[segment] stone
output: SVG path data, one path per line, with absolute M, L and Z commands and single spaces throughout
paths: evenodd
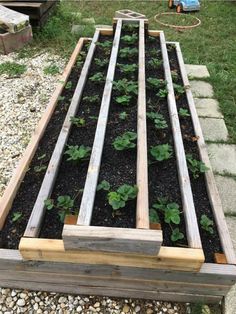
M 199 117 L 219 118 L 223 118 L 223 116 L 219 108 L 219 104 L 217 100 L 210 98 L 195 98 L 194 100 L 197 112 Z
M 71 31 L 72 34 L 79 35 L 85 30 L 85 25 L 73 25 Z
M 130 307 L 126 304 L 125 304 L 122 310 L 124 313 L 128 313 L 130 309 Z
M 191 80 L 191 78 L 206 78 L 210 77 L 210 75 L 206 66 L 204 65 L 197 65 L 185 64 L 186 72 L 187 70 L 187 74 Z
M 224 306 L 223 314 L 235 314 L 236 312 L 236 285 L 234 285 L 228 293 L 225 299 Z M 236 221 L 235 222 L 236 224 Z
M 95 24 L 95 19 L 93 18 L 83 18 L 81 24 L 86 24 L 84 25 L 91 24 Z
M 214 172 L 222 174 L 229 174 L 236 175 L 236 145 L 226 144 L 220 144 L 210 143 L 212 144 L 208 144 L 208 152 L 211 162 L 212 167 Z
M 25 306 L 25 300 L 23 299 L 18 299 L 17 304 L 18 306 L 23 307 Z
M 236 182 L 233 178 L 224 176 L 216 175 L 215 178 L 217 186 L 220 196 L 221 199 L 224 212 L 228 214 L 236 214 Z
M 214 94 L 213 89 L 211 84 L 203 81 L 192 80 L 190 86 L 191 84 L 191 90 L 193 94 L 194 97 L 205 98 L 213 98 Z
M 210 118 L 200 118 L 200 122 L 205 140 L 208 141 L 227 141 L 228 137 L 228 131 L 225 124 L 224 119 Z

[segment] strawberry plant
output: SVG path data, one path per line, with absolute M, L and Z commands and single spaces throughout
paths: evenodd
M 131 45 L 135 43 L 138 39 L 138 38 L 137 34 L 133 34 L 131 35 L 126 35 L 121 37 L 121 40 L 125 43 L 129 45 Z
M 171 238 L 172 242 L 178 242 L 176 241 L 180 240 L 184 239 L 184 234 L 181 232 L 180 232 L 179 228 L 176 228 L 172 230 Z
M 134 94 L 132 95 L 137 95 L 138 93 L 138 86 L 136 82 L 132 81 L 128 81 L 128 80 L 124 78 L 124 79 L 116 81 L 113 82 L 113 86 L 114 90 L 121 92 L 119 93 L 124 93 L 125 95 Z
M 160 89 L 158 93 L 155 95 L 162 99 L 165 99 L 167 97 L 168 93 L 168 92 L 167 88 L 164 88 Z
M 201 218 L 200 222 L 202 229 L 208 232 L 208 233 L 212 234 L 214 233 L 213 226 L 214 225 L 213 221 L 206 216 L 207 215 L 202 215 Z
M 152 146 L 150 150 L 150 153 L 154 160 L 157 161 L 162 161 L 167 160 L 171 158 L 173 154 L 173 150 L 171 146 L 168 144 L 161 144 L 163 145 Z
M 185 93 L 185 91 L 184 87 L 178 84 L 174 83 L 173 85 L 176 96 L 179 96 Z
M 135 72 L 137 68 L 137 65 L 135 64 L 121 64 L 117 63 L 117 65 L 122 72 L 126 74 L 131 74 Z
M 155 128 L 158 129 L 164 129 L 168 127 L 167 123 L 162 114 L 160 114 L 156 112 L 147 112 L 147 117 L 154 122 Z
M 66 160 L 69 161 L 73 161 L 78 162 L 86 160 L 90 156 L 91 150 L 91 148 L 90 147 L 86 147 L 83 145 L 79 146 L 77 145 L 75 146 L 68 146 L 68 150 L 66 150 L 64 154 L 69 156 L 70 157 Z
M 108 195 L 108 201 L 111 206 L 112 206 L 113 210 L 114 211 L 115 211 L 126 206 L 126 202 L 134 199 L 137 197 L 138 189 L 136 185 L 132 186 L 127 184 L 125 184 L 121 186 L 115 191 L 109 192 Z
M 134 132 L 127 132 L 120 136 L 116 137 L 112 144 L 115 149 L 119 151 L 135 148 L 136 147 L 136 143 L 135 143 L 137 136 L 138 135 Z
M 89 78 L 89 80 L 96 83 L 103 82 L 104 82 L 104 77 L 103 73 L 99 72 L 96 73 L 92 76 Z
M 173 82 L 177 82 L 178 80 L 178 74 L 176 70 L 172 70 L 171 73 L 172 78 Z
M 152 59 L 148 61 L 148 65 L 150 68 L 157 69 L 162 65 L 163 61 L 158 59 L 159 58 L 152 58 Z
M 102 48 L 108 48 L 112 47 L 112 43 L 113 45 L 112 41 L 107 41 L 109 40 L 102 42 L 96 42 L 96 45 Z
M 194 159 L 192 155 L 191 154 L 187 154 L 186 157 L 188 168 L 191 172 L 193 175 L 194 180 L 200 176 L 200 174 L 204 173 L 210 169 L 201 161 Z
M 153 208 L 152 207 L 149 211 L 149 219 L 151 223 L 159 223 L 160 221 L 160 219 L 158 215 L 156 210 Z
M 140 25 L 133 23 L 129 23 L 131 24 L 126 23 L 128 24 L 124 24 L 122 28 L 122 29 L 126 31 L 133 32 L 140 27 L 138 26 Z
M 120 49 L 119 54 L 121 58 L 130 58 L 134 57 L 138 55 L 138 49 L 136 48 L 131 48 L 128 47 Z
M 102 59 L 96 58 L 94 60 L 96 65 L 102 68 L 106 66 L 109 62 L 109 59 L 107 58 Z
M 48 211 L 54 208 L 59 210 L 58 213 L 59 218 L 62 223 L 63 223 L 66 215 L 71 213 L 72 210 L 74 206 L 74 201 L 70 196 L 66 195 L 62 196 L 58 196 L 57 200 L 56 204 L 53 199 L 48 199 L 44 200 L 44 204 Z
M 157 89 L 165 87 L 166 83 L 165 80 L 161 79 L 159 79 L 150 77 L 148 78 L 147 79 L 147 87 L 150 89 L 155 88 Z
M 21 220 L 23 214 L 21 213 L 23 212 L 15 212 L 13 213 L 12 222 L 16 222 Z
M 69 80 L 65 86 L 65 90 L 66 89 L 68 90 L 72 88 L 72 82 L 70 81 Z
M 152 207 L 153 208 L 160 211 L 164 214 L 164 219 L 166 223 L 170 223 L 179 224 L 180 222 L 180 214 L 179 205 L 176 203 L 175 202 L 169 203 L 167 198 L 159 198 L 157 203 L 153 204 Z
M 128 114 L 124 111 L 119 114 L 119 119 L 124 120 L 126 120 L 128 116 Z
M 129 105 L 130 101 L 132 98 L 133 97 L 126 95 L 122 95 L 124 96 L 119 96 L 115 98 L 115 101 L 119 104 L 126 106 Z
M 97 187 L 97 191 L 103 190 L 105 191 L 109 191 L 110 189 L 110 183 L 108 181 L 104 180 L 100 182 Z
M 179 115 L 182 117 L 189 117 L 190 115 L 189 111 L 187 109 L 181 108 L 179 110 Z
M 70 119 L 71 123 L 76 126 L 78 127 L 82 127 L 85 126 L 85 120 L 84 118 L 76 117 L 71 116 Z
M 83 101 L 87 102 L 88 103 L 94 103 L 99 101 L 100 100 L 99 95 L 95 95 L 91 96 L 85 96 L 83 97 Z

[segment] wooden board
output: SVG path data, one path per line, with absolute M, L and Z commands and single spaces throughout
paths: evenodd
M 52 96 L 49 103 L 46 108 L 39 123 L 32 136 L 31 140 L 26 149 L 20 161 L 18 166 L 14 172 L 12 177 L 3 195 L 0 200 L 0 230 L 2 229 L 6 218 L 9 212 L 16 194 L 28 168 L 31 161 L 35 153 L 38 146 L 40 140 L 43 135 L 46 128 L 56 107 L 57 103 L 59 97 L 62 92 L 66 82 L 70 74 L 71 70 L 75 63 L 78 55 L 82 48 L 84 43 L 88 39 L 81 38 L 78 43 L 66 67 Z
M 134 253 L 146 255 L 156 255 L 159 253 L 163 238 L 162 237 L 162 231 L 158 230 L 142 230 L 124 228 L 104 227 L 84 226 L 64 225 L 63 234 L 62 234 L 65 250 L 78 250 L 82 249 L 91 251 L 112 252 L 119 252 Z
M 37 237 L 39 234 L 42 222 L 44 217 L 45 211 L 44 201 L 50 197 L 56 178 L 65 146 L 69 135 L 72 124 L 71 117 L 75 115 L 77 111 L 82 95 L 89 71 L 91 62 L 96 48 L 96 43 L 99 37 L 99 33 L 100 32 L 96 31 L 89 49 L 81 74 L 72 99 L 60 133 L 52 155 L 45 175 L 36 201 L 27 225 L 24 235 L 26 237 Z

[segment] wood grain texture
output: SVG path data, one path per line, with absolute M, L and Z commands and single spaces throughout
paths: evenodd
M 107 121 L 109 112 L 113 81 L 115 73 L 116 63 L 118 53 L 122 23 L 121 19 L 117 24 L 113 44 L 107 75 L 103 94 L 97 126 L 92 150 L 87 174 L 82 197 L 77 224 L 80 225 L 90 225 L 95 197 L 102 155 L 105 137 Z
M 40 139 L 41 139 L 54 111 L 57 104 L 58 98 L 62 92 L 65 84 L 71 72 L 71 70 L 76 61 L 77 57 L 83 46 L 85 38 L 81 38 L 78 43 L 63 73 L 55 90 L 37 127 L 34 132 L 30 141 L 18 165 L 18 166 L 14 172 L 12 177 L 3 195 L 0 199 L 0 230 L 3 228 L 5 220 L 8 214 L 11 207 L 16 194 L 23 179 L 28 169 L 30 163 L 37 149 Z
M 72 99 L 71 103 L 66 116 L 51 158 L 45 175 L 36 201 L 30 217 L 25 231 L 24 236 L 29 237 L 37 237 L 39 234 L 45 211 L 44 201 L 49 198 L 53 189 L 59 168 L 64 149 L 67 142 L 72 124 L 70 120 L 71 116 L 75 116 L 80 102 L 89 71 L 91 62 L 96 48 L 96 43 L 99 37 L 99 33 L 100 32 L 96 31 L 89 49 L 81 74 Z
M 124 228 L 104 227 L 64 225 L 63 234 L 62 234 L 65 250 L 77 250 L 82 249 L 91 251 L 112 252 L 137 253 L 137 254 L 150 255 L 156 256 L 160 250 L 162 242 L 162 231 L 156 230 L 142 230 Z
M 138 84 L 138 97 L 137 120 L 137 182 L 138 190 L 136 212 L 136 228 L 145 229 L 149 229 L 149 208 L 148 185 L 148 168 L 147 145 L 147 137 L 146 114 L 146 90 L 145 63 L 145 37 L 144 20 L 140 20 L 139 25 L 139 61 Z
M 175 153 L 177 164 L 179 181 L 181 192 L 183 210 L 185 218 L 186 231 L 187 235 L 188 243 L 191 248 L 200 248 L 202 247 L 196 214 L 195 209 L 191 187 L 184 148 L 181 131 L 177 108 L 176 105 L 175 97 L 171 74 L 168 56 L 164 34 L 163 32 L 160 32 L 160 40 L 163 60 L 163 64 L 165 73 L 165 78 L 167 82 L 168 96 L 168 107 L 169 113 L 172 129 L 175 149 Z
M 228 263 L 231 264 L 236 264 L 236 258 L 232 242 L 227 225 L 224 214 L 221 201 L 217 187 L 215 181 L 214 176 L 208 154 L 207 149 L 206 143 L 205 143 L 201 127 L 194 102 L 194 99 L 192 94 L 191 89 L 187 88 L 186 93 L 195 133 L 195 136 L 199 138 L 197 142 L 201 160 L 205 163 L 209 170 L 205 172 L 205 178 L 208 195 L 209 199 L 217 226 L 218 232 L 221 242 L 222 247 Z M 179 43 L 176 43 L 176 50 L 182 78 L 185 86 L 190 86 L 185 68 L 182 54 Z

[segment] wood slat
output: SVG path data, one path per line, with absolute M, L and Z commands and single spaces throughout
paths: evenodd
M 145 72 L 145 31 L 144 20 L 140 20 L 139 25 L 139 63 L 138 86 L 138 93 L 137 126 L 137 179 L 138 193 L 137 197 L 136 218 L 136 228 L 149 229 L 149 205 L 148 182 L 148 169 L 147 146 L 147 137 L 146 114 L 146 88 L 145 79 L 146 81 Z
M 196 137 L 199 137 L 197 142 L 201 160 L 206 164 L 209 170 L 205 172 L 205 178 L 208 195 L 214 216 L 217 226 L 218 232 L 221 242 L 222 247 L 226 257 L 228 264 L 236 264 L 236 258 L 232 242 L 225 218 L 220 197 L 217 188 L 215 181 L 214 176 L 208 154 L 207 149 L 199 120 L 194 102 L 194 99 L 192 94 L 191 89 L 187 88 L 186 93 L 195 133 Z M 178 60 L 181 72 L 182 79 L 186 87 L 190 86 L 184 63 L 182 54 L 179 43 L 175 43 Z
M 109 65 L 107 75 L 105 86 L 103 94 L 99 116 L 96 131 L 90 160 L 86 179 L 82 198 L 80 208 L 79 214 L 77 222 L 78 225 L 89 225 L 92 217 L 93 208 L 95 197 L 100 167 L 103 149 L 105 137 L 106 128 L 108 117 L 113 81 L 114 77 L 119 46 L 122 23 L 122 20 L 119 20 L 116 29 L 113 44 Z
M 103 227 L 86 226 L 70 225 L 64 225 L 63 234 L 62 234 L 64 245 L 66 250 L 74 250 L 83 249 L 91 251 L 112 252 L 120 252 L 133 253 L 147 255 L 157 255 L 160 249 L 162 242 L 162 231 L 156 230 L 141 230 L 125 228 Z
M 165 74 L 165 78 L 167 82 L 168 96 L 168 107 L 172 128 L 174 141 L 175 151 L 176 158 L 178 171 L 179 181 L 181 192 L 183 210 L 185 218 L 186 230 L 187 235 L 188 243 L 191 248 L 200 248 L 202 247 L 198 225 L 193 198 L 188 170 L 181 132 L 180 123 L 179 121 L 174 92 L 169 62 L 164 33 L 160 31 L 160 40 L 162 52 L 163 59 L 163 63 Z
M 39 234 L 41 226 L 45 211 L 44 201 L 50 197 L 56 178 L 65 146 L 69 135 L 72 124 L 70 120 L 71 116 L 75 116 L 81 99 L 83 90 L 86 82 L 90 67 L 91 62 L 96 48 L 96 43 L 99 37 L 99 33 L 100 32 L 96 31 L 89 49 L 80 77 L 64 122 L 51 158 L 45 175 L 42 184 L 36 201 L 27 225 L 24 235 L 26 237 L 37 237 Z
M 3 195 L 0 200 L 0 230 L 2 230 L 6 218 L 9 212 L 16 194 L 28 168 L 31 161 L 37 149 L 39 142 L 42 137 L 47 126 L 55 109 L 57 104 L 58 98 L 62 92 L 66 82 L 70 74 L 71 70 L 75 63 L 78 55 L 82 48 L 85 40 L 85 38 L 81 38 L 78 43 L 64 71 L 45 111 L 43 114 L 41 119 L 31 138 L 30 142 L 27 147 L 20 161 L 18 166 L 14 172 L 12 177 Z

